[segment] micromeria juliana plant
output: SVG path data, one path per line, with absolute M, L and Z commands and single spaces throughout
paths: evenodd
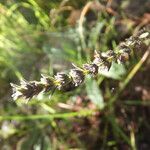
M 69 74 L 63 73 L 64 72 L 59 72 L 53 77 L 42 75 L 40 81 L 29 81 L 22 80 L 20 81 L 20 85 L 16 85 L 12 83 L 11 82 L 12 89 L 13 87 L 13 92 L 12 96 L 14 100 L 15 100 L 19 98 L 24 98 L 28 100 L 32 98 L 33 96 L 37 95 L 42 92 L 46 93 L 46 92 L 58 90 L 65 92 L 70 91 L 78 87 L 84 82 L 85 76 L 89 74 L 93 76 L 97 75 L 100 71 L 104 70 L 109 71 L 110 68 L 113 61 L 119 63 L 124 63 L 129 60 L 129 59 L 132 55 L 134 51 L 135 54 L 137 50 L 143 50 L 146 46 L 145 41 L 150 38 L 150 32 L 149 28 L 142 29 L 144 30 L 139 31 L 137 35 L 131 37 L 125 40 L 125 42 L 120 43 L 116 51 L 110 50 L 106 52 L 101 53 L 95 50 L 94 56 L 94 60 L 92 62 L 84 64 L 81 68 L 73 64 L 74 68 L 69 71 Z

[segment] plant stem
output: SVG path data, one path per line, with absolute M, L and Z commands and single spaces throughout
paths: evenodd
M 29 115 L 31 116 L 22 115 L 6 116 L 0 116 L 0 121 L 7 120 L 20 120 L 18 121 L 27 120 L 34 120 L 41 119 L 45 119 L 49 120 L 58 118 L 61 119 L 65 119 L 73 117 L 85 117 L 90 116 L 94 114 L 95 110 L 92 110 L 84 109 L 78 112 L 63 113 L 53 114 L 48 114 L 44 115 L 46 114 L 40 115 Z
M 150 52 L 150 48 L 148 48 L 146 52 L 145 52 L 143 56 L 140 60 L 131 71 L 128 75 L 126 79 L 124 81 L 119 89 L 119 90 L 111 99 L 108 104 L 108 106 L 111 106 L 118 98 L 120 94 L 125 88 L 137 72 L 141 67 L 148 57 Z

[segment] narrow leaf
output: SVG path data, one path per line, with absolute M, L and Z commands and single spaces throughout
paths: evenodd
M 109 71 L 98 72 L 101 74 L 107 77 L 118 80 L 121 80 L 123 76 L 124 76 L 126 72 L 125 68 L 122 64 L 118 64 L 114 62 L 113 62 L 111 67 Z
M 96 105 L 101 109 L 104 107 L 104 102 L 103 97 L 101 91 L 98 86 L 97 82 L 89 76 L 88 76 L 86 80 L 86 89 L 88 96 L 92 102 Z

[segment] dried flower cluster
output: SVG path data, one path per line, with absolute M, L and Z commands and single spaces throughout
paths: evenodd
M 33 96 L 37 95 L 41 92 L 47 92 L 55 90 L 55 89 L 66 92 L 66 91 L 70 91 L 79 86 L 83 83 L 86 75 L 89 74 L 93 76 L 97 74 L 98 74 L 98 72 L 102 70 L 107 70 L 108 72 L 110 68 L 113 61 L 120 63 L 124 63 L 129 60 L 134 51 L 136 54 L 136 50 L 143 50 L 143 46 L 144 48 L 146 46 L 144 41 L 150 38 L 150 34 L 149 29 L 142 29 L 136 36 L 132 36 L 129 38 L 125 40 L 125 42 L 120 43 L 116 51 L 110 50 L 104 53 L 100 53 L 96 51 L 95 50 L 94 59 L 91 63 L 84 64 L 81 68 L 74 65 L 73 64 L 74 68 L 70 70 L 69 74 L 63 73 L 64 72 L 59 72 L 53 77 L 46 76 L 42 75 L 40 81 L 30 81 L 30 82 L 23 80 L 21 81 L 19 86 L 11 83 L 12 89 L 13 87 L 13 92 L 12 96 L 14 100 L 18 99 L 19 98 L 31 99 Z

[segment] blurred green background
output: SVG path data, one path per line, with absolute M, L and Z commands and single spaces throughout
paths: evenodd
M 14 83 L 19 84 L 19 80 L 23 78 L 27 80 L 40 80 L 41 73 L 52 76 L 59 71 L 67 71 L 72 67 L 71 63 L 81 66 L 83 63 L 88 62 L 93 59 L 94 50 L 106 51 L 110 49 L 115 49 L 117 44 L 150 23 L 150 1 L 146 0 L 127 0 L 123 1 L 115 0 L 97 0 L 93 1 L 81 0 L 6 0 L 0 0 L 0 150 L 49 150 L 86 149 L 93 150 L 100 149 L 104 150 L 111 149 L 118 150 L 122 149 L 145 150 L 150 150 L 150 121 L 149 117 L 150 113 L 150 86 L 149 73 L 150 69 L 149 60 L 146 61 L 144 65 L 140 67 L 136 75 L 132 74 L 132 70 L 137 66 L 139 59 L 133 59 L 124 65 L 113 64 L 108 74 L 99 75 L 93 79 L 87 78 L 85 83 L 76 90 L 67 93 L 55 92 L 51 98 L 48 97 L 52 93 L 45 94 L 41 94 L 31 100 L 27 103 L 22 98 L 14 102 L 11 97 L 12 91 L 9 83 Z M 124 89 L 120 89 L 120 85 L 124 85 Z M 107 109 L 103 109 L 104 105 L 108 105 Z

